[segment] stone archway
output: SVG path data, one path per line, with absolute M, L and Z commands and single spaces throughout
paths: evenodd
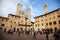
M 8 31 L 6 30 L 8 29 L 4 28 L 4 32 Z
M 17 28 L 17 31 L 19 31 L 19 28 Z

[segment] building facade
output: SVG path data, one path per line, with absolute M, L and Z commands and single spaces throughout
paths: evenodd
M 35 21 L 34 23 L 34 27 L 35 31 L 41 30 L 44 29 L 48 29 L 52 28 L 54 31 L 54 29 L 56 26 L 59 30 L 60 26 L 60 8 L 57 9 L 50 12 L 47 12 L 46 6 L 46 4 L 44 8 L 45 12 L 44 10 L 45 13 L 42 15 L 34 17 Z
M 19 29 L 20 30 L 30 30 L 31 23 L 30 19 L 31 15 L 31 9 L 29 8 L 25 11 L 27 12 L 24 12 L 22 11 L 23 5 L 19 3 L 18 2 L 16 15 L 10 14 L 12 13 L 8 14 L 8 17 L 4 17 L 0 16 L 0 27 L 4 29 L 2 30 L 7 30 L 8 31 L 10 29 L 15 30 L 13 29 L 17 30 Z

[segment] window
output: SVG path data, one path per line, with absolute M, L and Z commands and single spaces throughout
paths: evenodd
M 7 23 L 7 18 L 6 21 Z
M 20 16 L 19 17 L 20 19 Z
M 35 26 L 37 27 L 36 23 Z
M 49 22 L 49 25 L 52 25 L 52 22 Z
M 60 21 L 59 19 L 59 23 L 60 25 Z
M 48 26 L 48 23 L 45 24 Z
M 38 22 L 39 22 L 39 21 L 38 20 Z
M 37 21 L 36 22 L 37 24 Z
M 51 20 L 51 18 L 48 19 Z
M 43 22 L 42 25 L 43 27 Z
M 43 21 L 43 20 L 42 19 L 42 21 Z
M 54 21 L 53 23 L 55 26 L 56 22 L 56 21 Z
M 12 28 L 12 24 L 10 27 Z
M 12 21 L 11 22 L 12 24 Z
M 1 24 L 1 26 L 6 26 L 3 24 Z
M 60 17 L 60 15 L 57 16 Z
M 54 15 L 53 20 L 55 17 Z

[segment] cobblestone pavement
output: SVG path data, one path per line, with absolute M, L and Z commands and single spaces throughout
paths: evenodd
M 39 35 L 41 34 L 37 34 L 35 39 L 34 37 L 33 39 L 33 35 L 30 34 L 30 35 L 21 34 L 19 37 L 18 34 L 12 34 L 14 35 L 8 34 L 3 34 L 2 36 L 3 40 L 46 40 L 45 34 Z M 49 35 L 49 40 L 54 40 L 54 37 L 53 39 L 52 34 Z

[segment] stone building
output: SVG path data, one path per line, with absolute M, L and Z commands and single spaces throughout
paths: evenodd
M 57 9 L 50 12 L 48 12 L 48 9 L 46 3 L 44 6 L 44 14 L 39 16 L 34 17 L 35 21 L 34 23 L 34 27 L 35 31 L 41 30 L 44 29 L 48 29 L 52 28 L 54 31 L 54 29 L 56 26 L 59 30 L 60 26 L 60 8 Z
M 10 13 L 9 15 L 8 13 L 8 17 L 4 17 L 0 16 L 0 27 L 4 28 L 2 29 L 4 30 L 8 30 L 10 29 L 15 30 L 13 29 L 17 30 L 19 29 L 20 30 L 30 30 L 31 23 L 30 19 L 31 15 L 31 9 L 29 8 L 25 11 L 27 12 L 24 12 L 22 11 L 23 5 L 19 3 L 18 2 L 16 15 Z

